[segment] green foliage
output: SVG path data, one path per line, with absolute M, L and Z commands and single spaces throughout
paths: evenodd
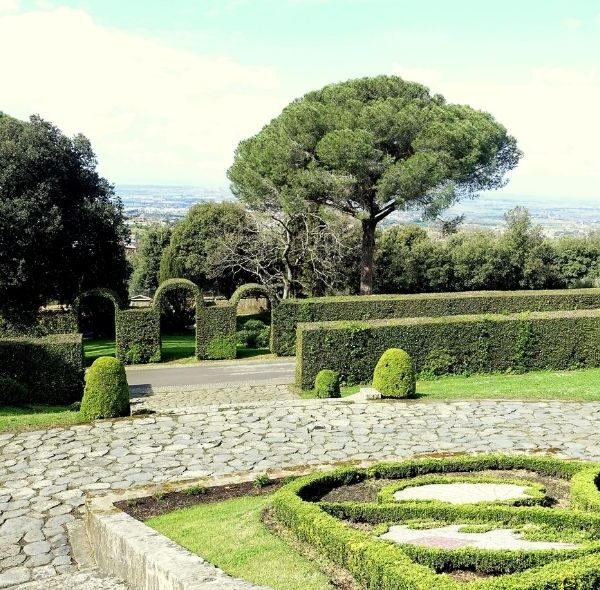
M 116 357 L 125 364 L 131 364 L 157 362 L 161 361 L 160 324 L 160 317 L 158 311 L 152 307 L 147 308 L 134 308 L 118 311 L 116 319 Z
M 207 488 L 203 486 L 196 485 L 190 487 L 183 490 L 183 494 L 194 497 L 203 495 L 207 493 Z
M 121 361 L 112 357 L 102 357 L 94 361 L 87 374 L 85 388 L 80 410 L 82 417 L 88 420 L 126 416 L 130 415 L 129 390 L 125 369 Z
M 401 295 L 351 296 L 328 297 L 281 301 L 273 313 L 273 353 L 286 356 L 296 354 L 296 330 L 299 323 L 335 321 L 357 321 L 396 318 L 405 318 L 484 314 L 497 314 L 541 311 L 591 309 L 600 308 L 600 289 L 570 289 L 568 290 L 475 292 Z M 445 349 L 445 344 L 437 348 Z
M 310 389 L 317 373 L 324 368 L 330 368 L 339 372 L 343 381 L 349 385 L 369 382 L 380 356 L 388 349 L 401 344 L 411 357 L 417 373 L 427 366 L 432 351 L 443 349 L 455 360 L 451 370 L 463 373 L 485 373 L 542 369 L 564 370 L 576 367 L 600 367 L 597 345 L 600 334 L 600 312 L 595 310 L 580 311 L 535 312 L 524 315 L 482 315 L 374 320 L 361 326 L 348 322 L 328 322 L 300 325 L 298 332 L 297 383 L 304 389 Z
M 273 514 L 278 521 L 290 529 L 301 539 L 351 573 L 357 582 L 369 590 L 404 588 L 447 590 L 459 590 L 466 587 L 481 590 L 559 590 L 565 589 L 592 590 L 600 584 L 600 516 L 595 512 L 528 506 L 515 507 L 496 504 L 455 505 L 441 502 L 389 502 L 371 503 L 318 501 L 333 488 L 374 478 L 396 479 L 407 486 L 416 475 L 422 482 L 441 473 L 473 472 L 472 478 L 477 478 L 476 472 L 486 470 L 526 470 L 568 480 L 580 488 L 579 494 L 600 495 L 597 489 L 592 490 L 592 483 L 600 470 L 600 465 L 536 456 L 465 455 L 456 457 L 415 459 L 401 462 L 377 464 L 366 470 L 350 467 L 299 478 L 276 493 L 273 499 Z M 469 548 L 447 550 L 430 547 L 393 544 L 377 537 L 391 523 L 405 523 L 419 528 L 459 523 L 475 530 L 487 527 L 510 528 L 519 531 L 527 538 L 575 540 L 582 544 L 575 549 L 530 551 L 484 550 Z M 482 575 L 497 576 L 466 583 L 456 580 L 443 573 L 458 570 L 470 570 Z M 372 534 L 362 527 L 349 527 L 347 521 L 373 526 Z M 543 491 L 535 483 L 538 497 Z
M 237 337 L 239 343 L 250 348 L 265 348 L 269 346 L 271 330 L 270 327 L 260 320 L 248 320 L 243 324 L 243 328 L 237 332 Z
M 378 494 L 378 501 L 383 503 L 400 501 L 395 499 L 394 493 L 408 488 L 428 485 L 462 483 L 508 484 L 518 486 L 523 488 L 528 497 L 508 500 L 498 500 L 487 502 L 478 502 L 477 505 L 488 504 L 500 504 L 516 506 L 523 506 L 550 505 L 545 487 L 541 484 L 524 479 L 475 475 L 450 475 L 430 474 L 402 480 L 398 483 L 393 483 L 382 488 Z M 407 502 L 414 502 L 418 500 L 401 500 Z
M 315 379 L 314 386 L 315 393 L 317 398 L 337 398 L 341 397 L 340 390 L 340 375 L 335 371 L 326 369 L 322 369 L 317 375 Z
M 56 405 L 73 403 L 82 399 L 84 367 L 82 337 L 78 334 L 67 335 L 51 335 L 40 338 L 19 337 L 0 339 L 0 377 L 7 377 L 15 380 L 27 388 L 27 403 Z
M 271 481 L 269 476 L 266 474 L 260 474 L 254 479 L 253 484 L 255 488 L 259 489 L 264 488 L 270 485 Z
M 234 336 L 216 336 L 206 344 L 205 351 L 205 359 L 216 360 L 235 358 L 237 351 L 237 338 Z
M 235 307 L 229 305 L 225 306 L 216 306 L 204 308 L 201 316 L 198 320 L 197 328 L 198 334 L 198 357 L 208 359 L 231 359 L 236 358 L 237 351 L 236 324 Z
M 27 389 L 24 385 L 9 377 L 4 377 L 0 376 L 0 406 L 17 406 L 25 404 L 28 400 Z
M 446 349 L 433 349 L 427 352 L 420 374 L 421 378 L 430 379 L 458 372 L 457 367 L 457 359 Z
M 410 355 L 404 350 L 396 348 L 392 348 L 385 351 L 377 363 L 373 376 L 373 387 L 381 393 L 383 397 L 394 398 L 405 398 L 414 396 L 415 392 L 416 382 L 415 373 Z
M 150 228 L 142 234 L 137 252 L 133 261 L 133 271 L 130 281 L 129 291 L 133 295 L 141 293 L 148 295 L 152 294 L 158 287 L 160 282 L 159 280 L 160 264 L 164 250 L 169 245 L 171 237 L 171 227 L 157 226 Z
M 515 141 L 491 115 L 463 105 L 447 104 L 441 95 L 433 95 L 423 86 L 390 76 L 378 76 L 329 85 L 294 101 L 256 135 L 239 143 L 234 163 L 228 172 L 234 194 L 254 209 L 261 211 L 290 211 L 307 202 L 326 205 L 361 220 L 363 228 L 363 259 L 361 285 L 365 293 L 371 293 L 375 226 L 399 207 L 418 209 L 433 219 L 444 209 L 466 196 L 475 195 L 477 191 L 502 186 L 505 173 L 516 166 L 520 155 Z
M 170 243 L 164 251 L 160 267 L 159 279 L 161 283 L 172 277 L 183 277 L 190 280 L 202 289 L 230 295 L 234 291 L 238 280 L 232 273 L 219 273 L 218 278 L 212 278 L 214 265 L 220 261 L 224 237 L 243 233 L 248 226 L 247 214 L 239 204 L 231 203 L 202 203 L 194 206 L 189 210 L 185 218 L 176 224 L 173 229 Z
M 16 317 L 36 311 L 48 301 L 71 302 L 83 290 L 100 285 L 111 287 L 125 294 L 128 268 L 123 245 L 128 235 L 121 204 L 108 181 L 97 174 L 96 159 L 89 141 L 81 135 L 71 138 L 64 135 L 58 128 L 34 115 L 28 122 L 1 115 L 0 122 L 0 266 L 0 313 Z

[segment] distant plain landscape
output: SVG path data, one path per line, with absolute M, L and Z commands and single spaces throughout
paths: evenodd
M 564 235 L 581 235 L 600 230 L 600 196 L 597 203 L 592 200 L 579 200 L 570 198 L 546 200 L 534 197 L 488 193 L 475 200 L 463 202 L 447 211 L 444 217 L 449 218 L 456 215 L 464 215 L 463 227 L 498 230 L 503 226 L 503 213 L 516 206 L 521 205 L 528 208 L 535 223 L 542 225 L 547 236 L 552 237 Z M 175 221 L 183 217 L 192 205 L 202 202 L 220 202 L 236 199 L 226 187 L 172 186 L 144 185 L 116 185 L 116 193 L 122 199 L 127 217 L 134 222 L 151 221 Z M 426 225 L 417 216 L 407 212 L 398 212 L 389 218 L 386 225 L 410 222 Z

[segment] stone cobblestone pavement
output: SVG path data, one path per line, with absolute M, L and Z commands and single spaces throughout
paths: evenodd
M 468 451 L 473 452 L 549 452 L 577 458 L 600 460 L 600 403 L 485 401 L 457 402 L 386 402 L 352 403 L 311 400 L 289 400 L 241 406 L 211 406 L 183 409 L 178 413 L 108 421 L 42 431 L 0 434 L 0 588 L 40 579 L 39 584 L 22 588 L 51 588 L 49 579 L 57 575 L 76 574 L 65 526 L 81 516 L 85 492 L 123 489 L 147 483 L 252 470 L 263 472 L 271 468 L 312 465 L 333 461 L 400 458 L 423 453 Z
M 162 412 L 177 411 L 206 405 L 245 404 L 260 402 L 276 402 L 288 400 L 300 400 L 299 396 L 289 385 L 281 384 L 264 384 L 259 386 L 250 384 L 239 384 L 241 385 L 213 386 L 165 387 L 149 391 L 141 386 L 132 388 L 132 411 L 147 410 Z

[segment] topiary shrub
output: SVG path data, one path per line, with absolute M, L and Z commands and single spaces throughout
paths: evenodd
M 332 370 L 324 369 L 319 372 L 315 380 L 315 392 L 317 398 L 337 398 L 341 397 L 340 390 L 340 377 L 338 372 Z
M 112 357 L 99 357 L 92 365 L 88 372 L 80 411 L 83 418 L 87 420 L 125 416 L 130 415 L 129 390 L 124 365 L 118 360 Z
M 205 358 L 211 360 L 230 359 L 236 357 L 237 344 L 237 340 L 235 336 L 217 336 L 208 343 L 205 350 Z
M 270 336 L 270 327 L 260 320 L 247 320 L 243 325 L 241 330 L 237 331 L 237 337 L 240 344 L 249 348 L 265 348 L 269 346 Z
M 385 351 L 379 360 L 374 371 L 373 382 L 373 387 L 379 391 L 383 397 L 398 398 L 405 398 L 415 395 L 416 382 L 414 368 L 411 358 L 407 352 L 401 349 L 392 348 Z
M 12 378 L 0 376 L 0 406 L 16 406 L 23 405 L 27 400 L 27 388 L 23 385 Z

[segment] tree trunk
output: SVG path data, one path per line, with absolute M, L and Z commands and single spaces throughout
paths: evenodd
M 362 243 L 361 262 L 360 295 L 371 295 L 373 291 L 374 265 L 375 239 L 375 232 L 377 222 L 373 216 L 368 219 L 362 220 Z

